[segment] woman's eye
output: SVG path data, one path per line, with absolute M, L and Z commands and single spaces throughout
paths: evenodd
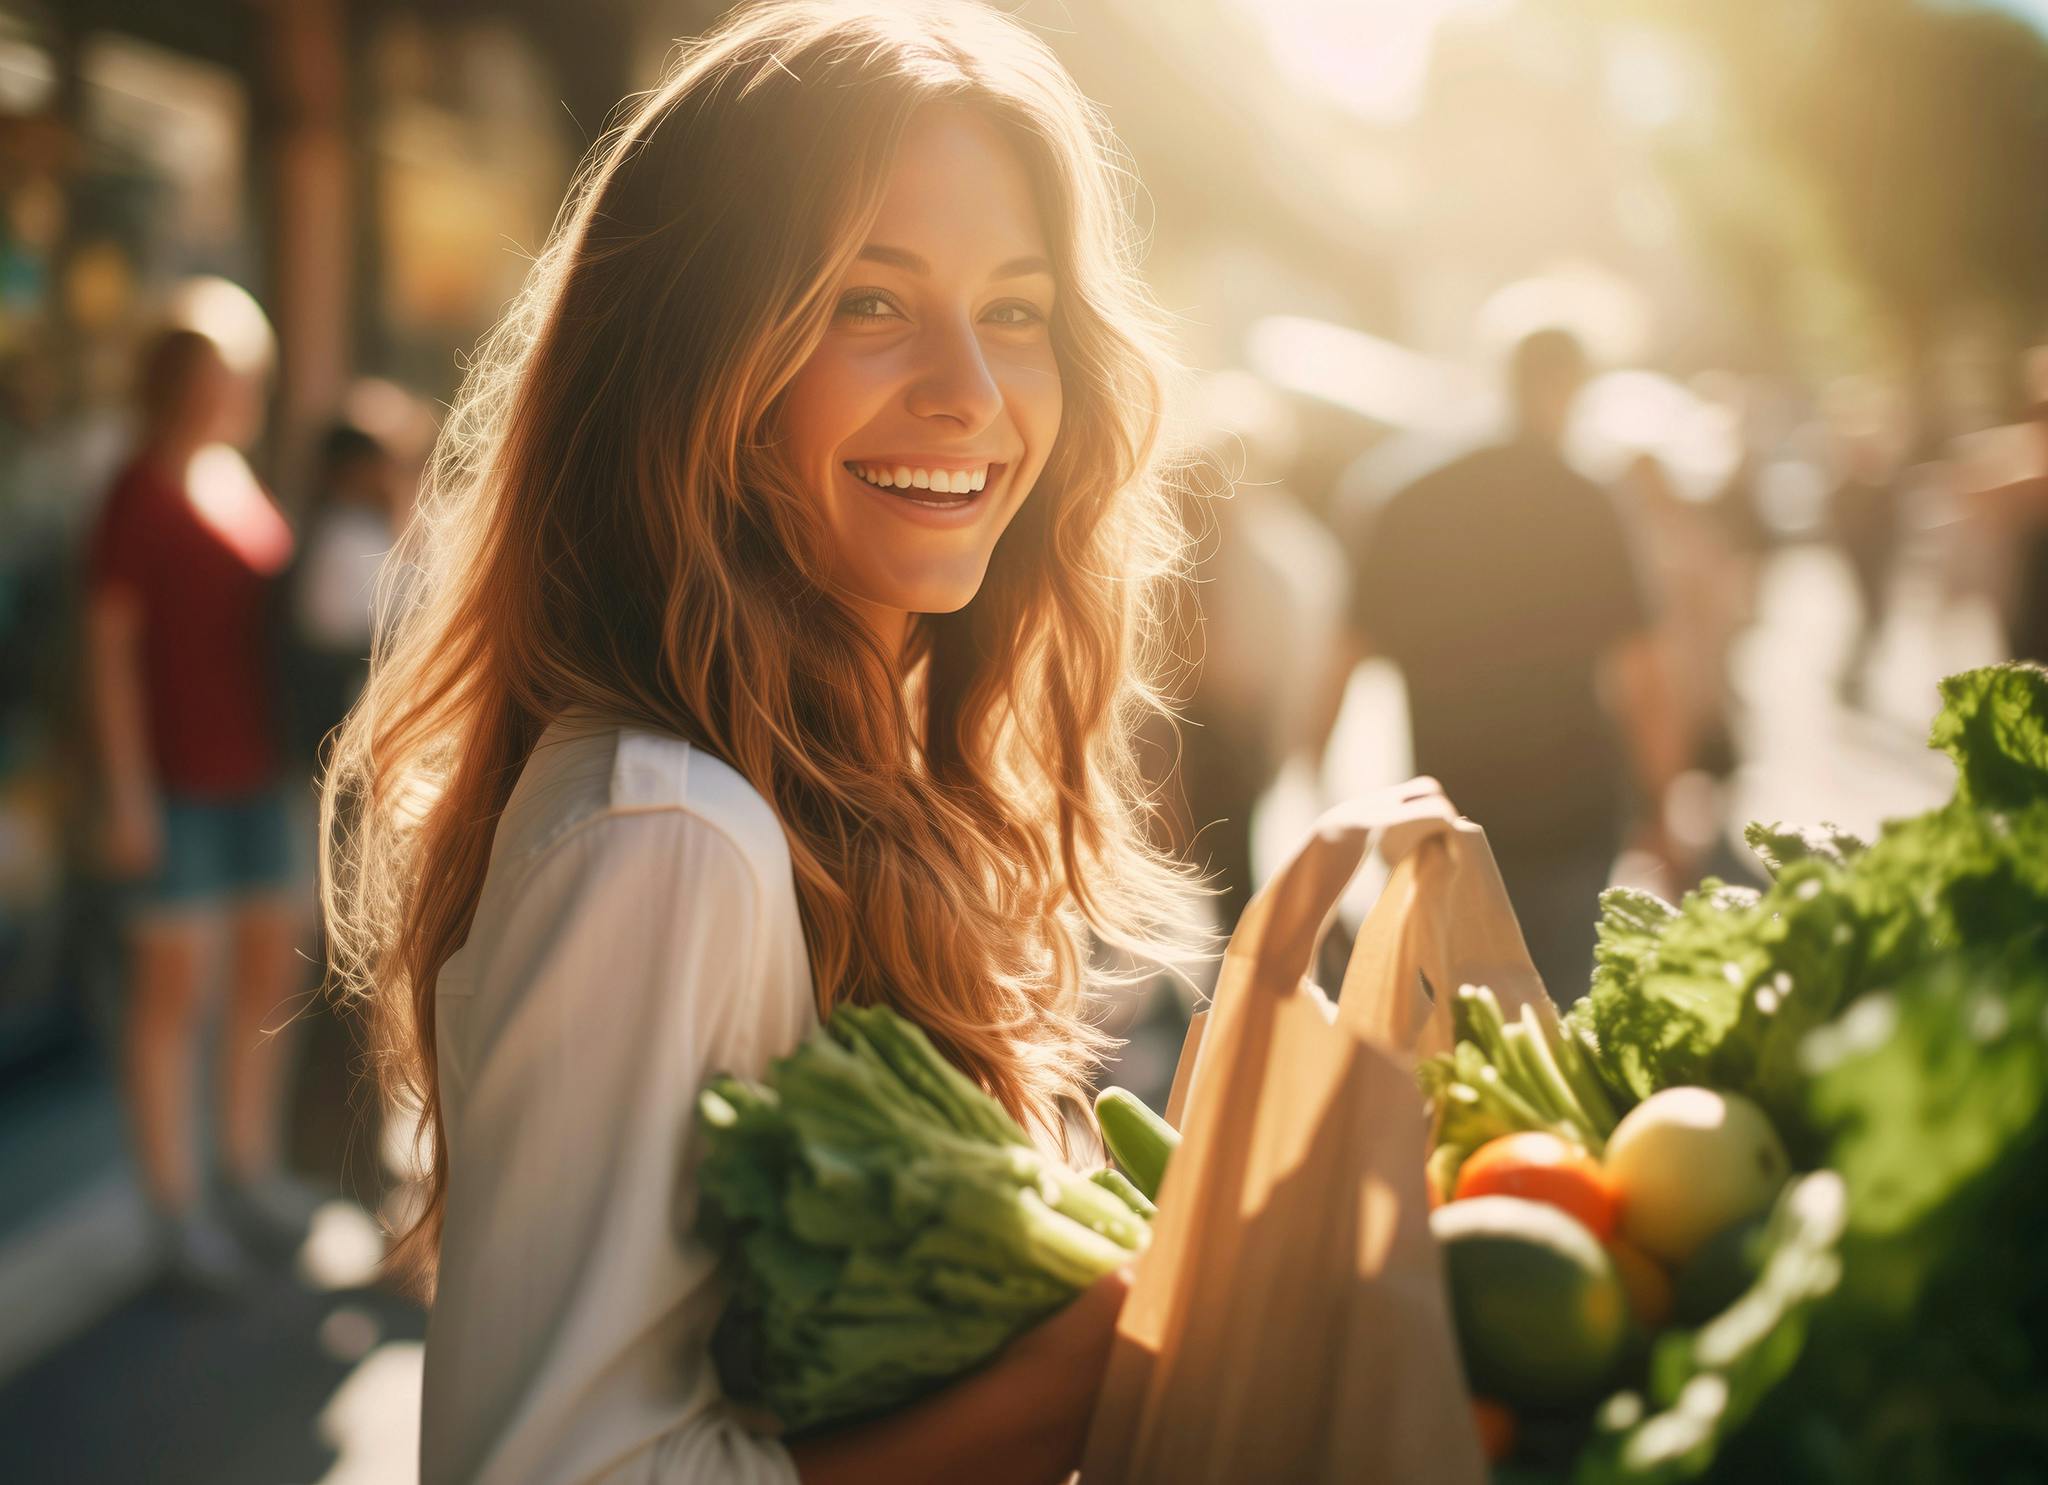
M 1033 305 L 1021 302 L 1009 302 L 992 307 L 985 318 L 999 325 L 1017 327 L 1038 324 L 1045 320 L 1045 315 Z
M 839 302 L 838 311 L 841 316 L 848 319 L 870 321 L 896 317 L 895 307 L 885 296 L 874 292 L 860 292 L 846 296 Z

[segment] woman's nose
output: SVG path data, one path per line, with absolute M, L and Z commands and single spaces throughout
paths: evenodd
M 918 371 L 907 396 L 908 409 L 917 417 L 952 420 L 971 433 L 981 430 L 995 419 L 1003 407 L 1003 394 L 971 325 L 934 327 L 924 338 Z

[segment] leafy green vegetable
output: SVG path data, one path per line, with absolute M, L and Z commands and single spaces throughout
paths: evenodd
M 1791 1183 L 1773 1210 L 1766 1231 L 1764 1268 L 1753 1286 L 1725 1311 L 1698 1330 L 1666 1332 L 1652 1354 L 1648 1392 L 1625 1391 L 1610 1397 L 1597 1418 L 1594 1438 L 1580 1455 L 1572 1479 L 1579 1485 L 1658 1485 L 1697 1478 L 1712 1463 L 1723 1440 L 1744 1423 L 1797 1361 L 1814 1307 L 1834 1291 L 1842 1272 L 1837 1250 L 1845 1225 L 1847 1193 L 1839 1176 L 1822 1171 Z
M 1752 826 L 1747 837 L 1775 878 L 1761 895 L 1709 881 L 1675 908 L 1641 892 L 1614 890 L 1603 896 L 1594 988 L 1568 1018 L 1607 1081 L 1632 1102 L 1673 1084 L 1700 1083 L 1741 1090 L 1764 1106 L 1800 1154 L 1818 1154 L 1803 1095 L 1800 1042 L 1857 998 L 1965 945 L 2001 942 L 2048 919 L 2048 671 L 2012 664 L 1955 676 L 1942 684 L 1946 704 L 1932 735 L 1958 762 L 1957 796 L 1941 809 L 1890 824 L 1868 845 L 1833 827 Z
M 1593 1049 L 1597 1068 L 1634 1103 L 1663 1087 L 1707 1081 L 1711 1055 L 1734 1026 L 1741 1007 L 1742 989 L 1765 969 L 1769 956 L 1756 939 L 1771 917 L 1755 895 L 1710 882 L 1675 908 L 1648 893 L 1617 888 L 1603 894 L 1593 990 L 1567 1018 Z
M 2048 799 L 2048 671 L 2036 665 L 2012 664 L 1974 670 L 1944 679 L 1941 690 L 1945 705 L 1932 728 L 1931 745 L 1948 752 L 1958 765 L 1958 801 L 1981 807 L 2001 810 Z
M 766 1086 L 718 1078 L 699 1097 L 699 1120 L 708 1144 L 700 1173 L 699 1231 L 726 1256 L 734 1288 L 712 1348 L 729 1396 L 772 1412 L 791 1430 L 808 1429 L 893 1407 L 969 1369 L 1146 1244 L 1151 1230 L 1144 1216 L 1115 1192 L 1041 1157 L 1007 1114 L 935 1051 L 919 1029 L 884 1008 L 843 1007 L 814 1037 L 772 1067 Z
M 1809 1044 L 1814 1119 L 1832 1135 L 1830 1154 L 1852 1194 L 1843 1287 L 1819 1317 L 1808 1351 L 1749 1451 L 1762 1456 L 1796 1435 L 1827 1440 L 1828 1478 L 1954 1482 L 2013 1478 L 2017 1461 L 2048 1461 L 2048 1272 L 2039 1253 L 2048 1218 L 2048 924 L 2028 935 L 1944 959 L 1867 999 Z
M 1753 821 L 1744 830 L 1745 841 L 1774 877 L 1793 861 L 1816 859 L 1835 866 L 1843 866 L 1868 847 L 1861 839 L 1827 821 L 1813 828 L 1779 823 L 1768 826 Z
M 2043 1117 L 2048 1083 L 2048 945 L 2039 933 L 2011 944 L 2003 955 L 1960 957 L 1940 962 L 1900 990 L 1872 995 L 1805 1045 L 1805 1060 L 1814 1077 L 1809 1095 L 1817 1121 L 1833 1134 L 1832 1157 L 1856 1196 L 1855 1225 L 1858 1231 L 1887 1236 L 1907 1231 L 1998 1164 Z

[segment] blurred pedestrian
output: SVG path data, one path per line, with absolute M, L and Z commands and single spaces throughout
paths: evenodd
M 250 1247 L 281 1248 L 304 1230 L 307 1194 L 280 1173 L 277 1129 L 285 1046 L 271 1019 L 294 986 L 301 913 L 283 798 L 274 677 L 265 617 L 270 587 L 293 551 L 288 526 L 237 451 L 257 430 L 259 388 L 254 374 L 231 367 L 216 342 L 191 329 L 170 329 L 149 345 L 140 366 L 140 444 L 111 487 L 89 549 L 87 655 L 104 800 L 104 864 L 134 889 L 126 930 L 130 968 L 119 1067 L 134 1145 L 168 1275 L 191 1286 L 220 1291 L 242 1280 Z M 219 1123 L 225 1167 L 217 1201 L 210 1200 L 194 1129 L 204 947 L 216 926 L 226 929 L 230 962 Z
M 2028 418 L 2037 437 L 2033 474 L 1967 495 L 1968 507 L 1976 518 L 2000 534 L 2016 570 L 2008 602 L 2000 607 L 2010 656 L 2048 664 L 2048 399 L 2032 405 Z
M 417 465 L 398 451 L 416 452 L 392 418 L 359 419 L 365 399 L 362 385 L 348 398 L 348 411 L 323 433 L 316 449 L 300 525 L 298 552 L 279 589 L 283 700 L 289 776 L 294 782 L 296 814 L 317 834 L 317 780 L 324 767 L 327 738 L 339 727 L 367 682 L 380 574 L 410 512 Z M 291 1133 L 300 1168 L 379 1206 L 385 1197 L 382 1112 L 376 1100 L 362 1099 L 362 1030 L 353 1017 L 324 998 L 293 1021 L 298 1038 Z M 375 384 L 385 412 L 403 419 L 417 406 L 398 387 Z M 315 922 L 313 959 L 326 963 L 325 928 Z M 352 828 L 355 803 L 344 800 L 337 828 Z
M 1860 602 L 1859 620 L 1851 650 L 1837 683 L 1845 700 L 1856 705 L 1864 695 L 1866 673 L 1888 618 L 1891 587 L 1901 539 L 1901 502 L 1898 477 L 1903 444 L 1899 422 L 1903 414 L 1891 399 L 1861 380 L 1853 379 L 1830 390 L 1837 476 L 1828 501 L 1829 532 L 1848 565 Z
M 2048 473 L 2033 480 L 2023 495 L 2016 491 L 2015 497 L 2028 513 L 2022 524 L 2018 601 L 2008 637 L 2012 656 L 2048 664 Z M 2031 417 L 2044 445 L 2048 447 L 2048 400 L 2034 404 Z
M 1292 411 L 1276 391 L 1245 372 L 1210 377 L 1201 390 L 1202 442 L 1208 457 L 1195 467 L 1196 503 L 1186 522 L 1204 534 L 1192 583 L 1198 629 L 1190 652 L 1198 662 L 1179 737 L 1179 776 L 1186 809 L 1180 851 L 1207 866 L 1221 932 L 1231 932 L 1253 889 L 1253 809 L 1289 763 L 1312 752 L 1318 691 L 1338 646 L 1348 578 L 1334 539 L 1284 483 L 1297 439 Z
M 1733 772 L 1736 758 L 1733 734 L 1734 692 L 1729 669 L 1735 640 L 1754 618 L 1755 560 L 1730 532 L 1735 523 L 1721 510 L 1728 493 L 1704 501 L 1683 496 L 1660 460 L 1646 452 L 1632 461 L 1619 481 L 1624 513 L 1635 520 L 1641 533 L 1645 575 L 1658 610 L 1664 674 L 1670 687 L 1683 768 L 1723 780 Z
M 1539 972 L 1559 1004 L 1570 1004 L 1589 988 L 1598 900 L 1636 812 L 1640 846 L 1669 862 L 1661 809 L 1679 766 L 1678 728 L 1653 621 L 1621 514 L 1607 493 L 1568 466 L 1561 445 L 1588 367 L 1580 342 L 1561 330 L 1542 330 L 1520 342 L 1511 361 L 1512 433 L 1402 488 L 1347 534 L 1354 574 L 1350 651 L 1341 662 L 1344 673 L 1370 653 L 1394 660 L 1407 684 L 1415 769 L 1438 778 L 1456 805 L 1485 828 Z
M 298 556 L 287 578 L 289 662 L 285 676 L 294 764 L 315 762 L 320 742 L 340 723 L 367 680 L 377 576 L 409 510 L 399 459 L 374 436 L 349 421 L 339 421 L 321 438 Z

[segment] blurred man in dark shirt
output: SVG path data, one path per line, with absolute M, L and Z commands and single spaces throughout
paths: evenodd
M 1515 425 L 1509 440 L 1468 454 L 1394 494 L 1346 531 L 1354 575 L 1351 660 L 1381 654 L 1399 665 L 1408 691 L 1416 770 L 1438 778 L 1457 807 L 1485 828 L 1539 971 L 1560 1006 L 1583 996 L 1590 978 L 1598 893 L 1606 883 L 1638 800 L 1646 806 L 1644 843 L 1664 856 L 1660 806 L 1676 765 L 1676 733 L 1641 587 L 1620 515 L 1606 492 L 1568 467 L 1560 448 L 1588 364 L 1579 343 L 1565 332 L 1547 329 L 1520 343 L 1511 367 Z

